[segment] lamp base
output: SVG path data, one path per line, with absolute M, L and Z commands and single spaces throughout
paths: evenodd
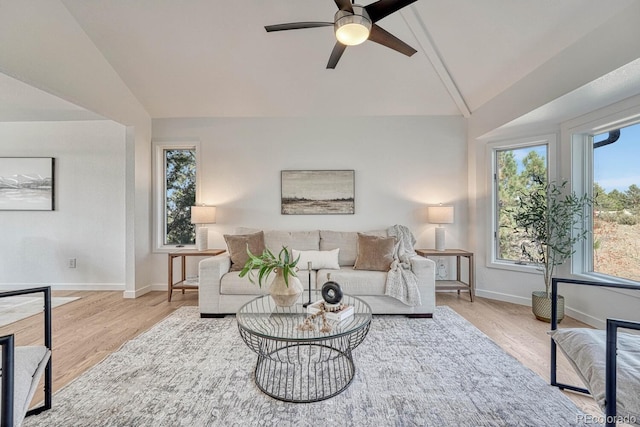
M 445 228 L 443 227 L 436 227 L 435 230 L 435 249 L 438 251 L 445 251 Z
M 199 251 L 204 251 L 208 249 L 208 228 L 206 227 L 199 227 L 196 232 L 196 249 Z

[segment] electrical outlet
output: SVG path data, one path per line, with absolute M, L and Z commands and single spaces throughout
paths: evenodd
M 438 279 L 442 280 L 446 280 L 448 276 L 447 270 L 447 266 L 442 258 L 438 258 L 436 263 L 437 267 L 436 275 Z
M 69 258 L 68 261 L 68 268 L 76 268 L 76 258 Z

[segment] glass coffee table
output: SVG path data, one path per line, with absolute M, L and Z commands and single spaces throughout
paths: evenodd
M 354 315 L 340 321 L 329 321 L 331 332 L 319 332 L 323 321 L 318 317 L 315 331 L 305 331 L 298 328 L 308 316 L 306 309 L 301 304 L 309 299 L 306 291 L 293 307 L 277 307 L 269 295 L 259 297 L 242 306 L 236 316 L 240 335 L 248 346 L 257 353 L 258 357 L 255 369 L 255 383 L 266 394 L 280 400 L 290 402 L 314 402 L 330 398 L 344 391 L 351 383 L 355 374 L 352 352 L 365 338 L 369 330 L 372 317 L 371 309 L 367 303 L 356 297 L 344 295 L 342 302 L 354 307 Z M 322 299 L 320 292 L 312 292 L 311 301 L 317 301 Z

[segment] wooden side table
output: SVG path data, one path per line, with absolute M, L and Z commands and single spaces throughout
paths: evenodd
M 199 251 L 195 249 L 184 249 L 168 253 L 168 302 L 171 301 L 173 290 L 180 289 L 184 295 L 186 289 L 198 289 L 198 283 L 186 283 L 186 257 L 194 256 L 198 256 L 202 257 L 207 256 L 215 256 L 226 252 L 222 249 L 210 249 L 202 251 Z M 173 269 L 174 259 L 179 257 L 181 258 L 181 280 L 175 283 L 173 281 Z
M 443 251 L 439 251 L 434 249 L 415 249 L 416 253 L 424 257 L 456 256 L 456 280 L 440 280 L 436 281 L 436 290 L 457 290 L 459 295 L 461 290 L 469 292 L 471 302 L 473 302 L 475 292 L 474 273 L 474 253 L 459 249 L 447 249 Z M 461 280 L 461 258 L 467 258 L 469 270 L 468 281 L 466 283 Z

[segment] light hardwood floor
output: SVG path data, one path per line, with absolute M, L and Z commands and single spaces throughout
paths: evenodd
M 53 387 L 56 391 L 116 350 L 124 343 L 151 327 L 179 307 L 197 305 L 197 292 L 181 294 L 175 291 L 171 302 L 166 302 L 166 292 L 152 292 L 136 299 L 123 299 L 121 292 L 95 292 L 55 291 L 53 296 L 80 296 L 79 300 L 55 308 L 53 312 Z M 437 305 L 448 305 L 496 342 L 501 348 L 549 382 L 549 339 L 546 333 L 550 325 L 536 320 L 528 307 L 476 297 L 473 303 L 469 302 L 468 295 L 452 293 L 437 293 Z M 9 333 L 15 333 L 17 345 L 42 344 L 42 316 L 33 316 L 0 329 L 0 336 Z M 599 415 L 600 411 L 592 398 L 575 393 L 565 392 L 586 413 Z M 580 381 L 566 361 L 559 356 L 558 380 L 567 383 L 581 385 Z M 573 319 L 567 318 L 562 322 L 562 327 L 585 326 Z M 32 402 L 41 402 L 43 395 L 39 390 Z

